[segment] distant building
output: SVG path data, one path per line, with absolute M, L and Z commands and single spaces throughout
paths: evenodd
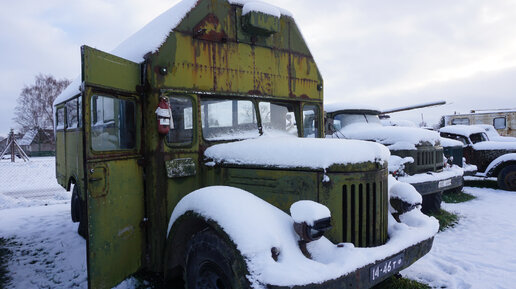
M 50 129 L 35 128 L 28 131 L 24 134 L 22 138 L 18 140 L 18 143 L 22 149 L 26 152 L 27 155 L 32 157 L 37 156 L 55 156 L 55 144 L 53 138 L 53 131 Z
M 28 131 L 24 134 L 19 133 L 14 136 L 18 145 L 22 148 L 27 155 L 31 157 L 38 156 L 51 156 L 55 155 L 55 144 L 53 138 L 53 131 L 46 129 L 36 128 Z M 0 140 L 0 154 L 4 151 L 8 143 L 9 138 L 4 138 Z M 10 149 L 8 148 L 7 154 L 10 154 Z

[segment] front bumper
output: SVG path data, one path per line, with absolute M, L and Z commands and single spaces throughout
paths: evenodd
M 394 254 L 383 259 L 367 265 L 360 268 L 355 271 L 341 277 L 318 284 L 310 284 L 299 286 L 283 286 L 267 285 L 267 288 L 274 289 L 284 289 L 288 288 L 299 289 L 320 289 L 337 288 L 341 289 L 356 288 L 369 288 L 379 283 L 409 266 L 426 254 L 431 250 L 433 242 L 433 237 L 420 242 L 405 249 L 400 253 Z M 404 262 L 402 266 L 395 269 L 379 278 L 372 280 L 371 269 L 377 265 L 402 253 Z
M 463 177 L 464 171 L 456 166 L 452 167 L 454 168 L 446 169 L 441 172 L 431 172 L 409 176 L 398 177 L 398 181 L 409 183 L 422 195 L 429 195 L 435 193 L 453 189 L 463 186 Z

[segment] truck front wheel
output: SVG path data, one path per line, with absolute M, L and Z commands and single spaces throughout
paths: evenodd
M 498 175 L 497 180 L 499 188 L 503 190 L 516 191 L 516 165 L 509 165 L 502 169 Z
M 188 245 L 186 255 L 185 278 L 186 288 L 191 289 L 241 289 L 250 287 L 246 278 L 246 268 L 244 263 L 238 252 L 212 230 L 204 230 L 194 235 Z
M 421 211 L 426 214 L 431 214 L 439 211 L 441 207 L 442 197 L 443 192 L 435 192 L 437 193 L 427 194 L 429 195 L 424 195 L 422 199 L 422 207 Z

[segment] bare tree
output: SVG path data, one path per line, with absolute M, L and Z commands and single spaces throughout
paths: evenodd
M 54 120 L 53 109 L 53 100 L 72 82 L 67 79 L 56 80 L 52 75 L 46 75 L 40 74 L 35 77 L 35 83 L 29 86 L 25 85 L 23 88 L 17 101 L 17 105 L 15 108 L 15 116 L 14 120 L 20 127 L 21 132 L 23 133 L 32 128 L 41 128 L 45 129 L 52 128 Z

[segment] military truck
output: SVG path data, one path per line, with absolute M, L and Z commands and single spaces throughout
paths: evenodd
M 483 128 L 478 126 L 456 125 L 441 127 L 440 132 L 441 136 L 463 142 L 463 153 L 468 163 L 476 165 L 478 169 L 477 176 L 486 177 L 496 177 L 500 188 L 506 190 L 516 191 L 516 142 L 508 142 L 490 141 Z
M 442 145 L 440 145 L 438 133 L 415 127 L 387 126 L 382 125 L 379 117 L 381 110 L 365 105 L 345 103 L 334 103 L 325 105 L 326 120 L 326 135 L 331 138 L 354 139 L 373 141 L 387 145 L 392 155 L 389 166 L 391 171 L 400 181 L 412 184 L 423 197 L 422 210 L 427 213 L 437 211 L 440 207 L 443 191 L 462 187 L 463 181 L 463 170 L 457 167 L 451 168 L 445 168 Z
M 87 239 L 88 288 L 110 288 L 136 272 L 147 272 L 160 277 L 170 287 L 205 288 L 369 288 L 411 264 L 430 250 L 438 226 L 436 221 L 421 215 L 416 202 L 398 197 L 411 207 L 395 211 L 397 222 L 389 210 L 388 150 L 382 145 L 356 141 L 328 140 L 323 137 L 323 81 L 316 64 L 292 16 L 284 10 L 262 3 L 228 0 L 181 1 L 109 53 L 86 46 L 81 47 L 81 74 L 54 102 L 56 121 L 56 178 L 68 191 L 73 187 L 71 206 L 72 221 L 79 222 L 78 231 Z M 396 185 L 390 192 L 393 197 L 401 187 Z

